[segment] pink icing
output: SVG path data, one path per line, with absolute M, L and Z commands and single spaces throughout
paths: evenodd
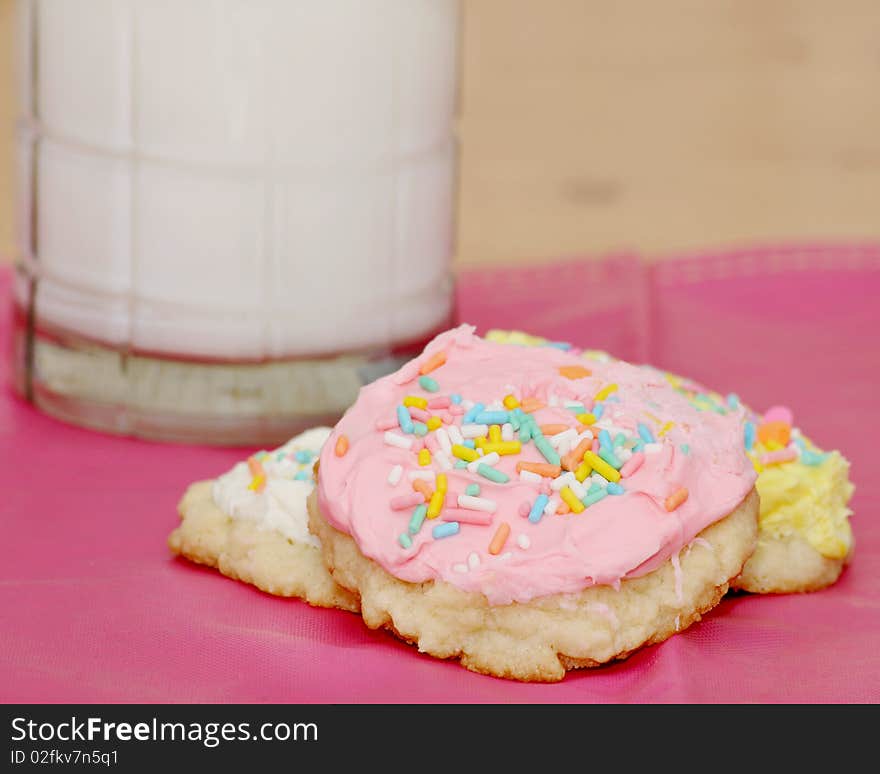
M 744 412 L 700 413 L 659 374 L 622 362 L 590 363 L 553 347 L 527 348 L 487 341 L 475 336 L 471 326 L 461 326 L 434 338 L 422 355 L 393 374 L 363 387 L 356 402 L 339 422 L 321 454 L 317 493 L 322 511 L 331 524 L 354 538 L 362 553 L 402 580 L 416 582 L 440 579 L 464 590 L 483 593 L 492 605 L 522 602 L 554 593 L 579 591 L 597 583 L 618 587 L 621 579 L 646 574 L 670 558 L 706 527 L 730 513 L 752 489 L 757 476 L 742 447 Z M 512 392 L 518 399 L 535 396 L 549 405 L 534 412 L 537 423 L 578 425 L 575 413 L 563 407 L 563 401 L 594 395 L 611 382 L 618 385 L 614 400 L 606 402 L 601 424 L 634 434 L 639 421 L 651 427 L 661 448 L 645 454 L 641 466 L 621 482 L 627 492 L 608 496 L 578 514 L 546 515 L 536 524 L 522 517 L 522 502 L 532 503 L 540 492 L 548 491 L 547 478 L 538 483 L 519 479 L 517 461 L 546 462 L 533 443 L 524 443 L 520 455 L 503 456 L 495 468 L 511 477 L 507 483 L 495 483 L 464 469 L 446 470 L 449 491 L 463 492 L 470 483 L 480 484 L 480 496 L 498 502 L 489 525 L 461 523 L 458 535 L 435 539 L 431 529 L 445 519 L 426 520 L 407 549 L 397 539 L 408 527 L 412 511 L 392 509 L 386 480 L 390 469 L 398 463 L 407 471 L 421 469 L 415 457 L 418 443 L 410 451 L 385 444 L 376 418 L 391 416 L 407 394 L 433 398 L 418 386 L 419 364 L 442 349 L 447 362 L 431 373 L 444 396 L 458 393 L 467 400 L 490 405 Z M 503 556 L 489 555 L 488 546 L 502 521 L 512 528 Z M 664 500 L 681 486 L 689 491 L 688 499 L 672 513 L 665 510 Z M 593 374 L 573 380 L 560 375 L 559 367 L 586 365 Z M 349 450 L 342 458 L 334 455 L 335 440 L 341 433 L 349 437 Z M 466 572 L 456 571 L 474 551 L 480 558 L 480 564 Z M 528 536 L 528 549 L 516 547 L 519 534 Z M 659 431 L 668 421 L 675 424 L 660 438 Z M 429 469 L 444 472 L 433 460 Z

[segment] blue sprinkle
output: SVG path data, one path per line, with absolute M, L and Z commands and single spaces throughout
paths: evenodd
M 458 534 L 460 527 L 459 522 L 453 521 L 439 524 L 433 527 L 432 532 L 432 536 L 436 539 L 448 537 Z
M 598 441 L 599 439 L 600 448 L 612 449 L 613 445 L 612 440 L 609 433 L 606 429 L 600 429 Z
M 680 448 L 683 454 L 688 455 L 690 451 L 690 446 L 687 444 L 681 444 Z
M 569 342 L 547 342 L 543 345 L 546 346 L 556 348 L 561 350 L 566 351 L 570 350 L 572 346 Z
M 598 455 L 610 465 L 616 469 L 620 469 L 623 463 L 617 457 L 614 453 L 611 448 L 600 448 Z
M 604 411 L 604 405 L 601 401 L 594 404 L 591 412 L 597 421 L 602 417 Z
M 450 396 L 450 400 L 453 404 L 457 405 L 461 403 L 462 401 L 462 397 L 460 394 L 456 393 L 452 393 Z
M 306 464 L 312 460 L 313 456 L 312 452 L 308 450 L 300 450 L 294 453 L 294 457 L 296 461 L 302 464 Z
M 428 433 L 428 429 L 426 424 L 418 421 L 413 423 L 414 431 L 413 431 L 416 436 L 424 436 Z
M 801 452 L 800 461 L 805 464 L 811 466 L 816 466 L 820 465 L 827 460 L 831 453 L 819 453 L 809 450 L 805 450 Z
M 462 445 L 464 446 L 471 449 L 475 449 L 476 448 L 474 439 L 464 439 Z
M 613 394 L 605 399 L 605 402 L 618 403 L 620 402 L 620 398 L 617 394 Z
M 425 391 L 433 393 L 439 391 L 439 385 L 437 381 L 431 377 L 426 375 L 424 375 L 419 378 L 419 384 Z
M 407 407 L 401 404 L 397 406 L 396 412 L 397 412 L 398 423 L 403 433 L 412 434 L 414 431 L 414 425 L 411 416 Z
M 726 399 L 727 404 L 730 408 L 734 409 L 738 408 L 740 404 L 740 400 L 738 395 L 734 393 L 729 393 Z
M 477 424 L 486 424 L 490 425 L 495 424 L 501 425 L 507 423 L 509 418 L 509 412 L 505 410 L 502 411 L 482 411 L 475 416 L 473 421 Z
M 474 422 L 474 417 L 483 411 L 485 407 L 483 403 L 475 403 L 465 414 L 462 420 L 462 424 L 469 424 Z
M 520 418 L 522 415 L 521 409 L 517 408 L 510 412 L 509 421 L 514 431 L 519 431 L 521 424 Z
M 621 495 L 625 493 L 625 490 L 619 483 L 609 482 L 606 487 L 607 493 L 611 495 Z
M 744 435 L 744 443 L 746 451 L 751 451 L 754 445 L 756 430 L 754 423 L 750 421 L 745 422 Z
M 643 423 L 638 423 L 637 429 L 640 437 L 646 443 L 654 443 L 655 441 L 654 435 L 649 427 Z
M 528 520 L 532 523 L 538 523 L 541 519 L 543 515 L 545 507 L 546 507 L 549 501 L 549 497 L 545 494 L 539 494 L 533 504 L 528 515 Z
M 312 474 L 310 470 L 303 470 L 298 472 L 293 476 L 294 480 L 304 481 L 311 480 Z

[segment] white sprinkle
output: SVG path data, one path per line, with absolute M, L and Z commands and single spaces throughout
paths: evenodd
M 495 466 L 500 460 L 500 455 L 496 452 L 491 452 L 472 462 L 468 463 L 467 467 L 468 471 L 475 474 L 478 473 L 478 469 L 479 465 L 484 465 Z
M 512 552 L 508 551 L 498 556 L 497 559 L 499 561 L 504 561 L 509 560 L 512 556 Z
M 468 556 L 467 562 L 468 566 L 472 570 L 477 568 L 480 564 L 480 559 L 479 555 L 475 552 L 471 552 Z
M 441 449 L 447 454 L 451 454 L 451 447 L 452 445 L 448 434 L 445 428 L 441 427 L 433 431 L 435 432 L 435 436 Z
M 407 472 L 407 477 L 411 480 L 420 479 L 430 481 L 434 481 L 436 476 L 435 472 L 432 470 L 411 470 Z
M 413 444 L 413 439 L 412 439 L 391 431 L 386 431 L 384 434 L 384 441 L 386 445 L 393 446 L 404 449 L 411 449 Z
M 488 435 L 488 425 L 484 424 L 465 424 L 461 426 L 461 433 L 464 439 L 472 439 L 483 436 Z
M 502 402 L 497 399 L 486 406 L 485 410 L 490 411 L 501 411 L 506 410 Z
M 435 460 L 442 470 L 452 470 L 454 466 L 448 454 L 441 449 L 436 451 L 433 456 L 434 461 Z
M 649 454 L 655 454 L 661 452 L 663 447 L 661 443 L 646 443 L 643 448 L 644 453 Z
M 516 540 L 517 544 L 521 549 L 526 550 L 530 547 L 530 539 L 526 534 L 522 533 L 517 536 Z
M 398 484 L 402 476 L 403 470 L 402 465 L 398 464 L 393 466 L 389 472 L 387 480 L 390 485 L 395 486 Z
M 458 503 L 459 507 L 472 510 L 476 510 L 493 513 L 497 510 L 497 503 L 491 499 L 466 495 L 458 495 Z
M 464 440 L 458 425 L 450 424 L 447 430 L 451 443 L 455 445 L 462 445 Z
M 475 405 L 473 401 L 467 399 L 463 399 L 460 404 L 465 410 L 469 410 L 470 409 Z
M 514 441 L 514 431 L 511 423 L 504 423 L 501 428 L 501 435 L 502 441 Z
M 586 430 L 578 435 L 576 442 L 572 445 L 576 446 L 583 441 L 586 440 L 593 441 L 593 435 L 590 430 Z
M 593 472 L 589 477 L 591 481 L 598 484 L 602 486 L 606 486 L 610 482 L 597 472 Z
M 453 565 L 453 571 L 460 573 L 468 573 L 468 566 L 462 563 L 458 563 Z
M 587 491 L 575 477 L 574 481 L 569 482 L 568 486 L 578 499 L 582 499 L 587 495 Z
M 521 470 L 519 473 L 520 480 L 532 483 L 536 483 L 540 484 L 542 477 L 538 474 L 531 471 L 525 470 Z
M 566 430 L 548 437 L 548 440 L 553 447 L 557 449 L 562 443 L 566 442 L 570 445 L 573 440 L 577 438 L 577 431 L 573 428 L 569 428 Z
M 565 400 L 563 406 L 568 409 L 575 408 L 581 409 L 583 411 L 585 408 L 584 404 L 580 401 L 570 400 Z
M 621 462 L 626 462 L 631 458 L 633 453 L 631 449 L 619 447 L 615 451 L 618 458 Z
M 547 504 L 544 509 L 544 515 L 550 516 L 554 514 L 561 503 L 561 499 L 555 495 L 550 497 Z
M 551 480 L 550 484 L 552 490 L 557 491 L 561 490 L 564 486 L 569 485 L 573 482 L 577 485 L 579 483 L 573 472 L 568 471 Z

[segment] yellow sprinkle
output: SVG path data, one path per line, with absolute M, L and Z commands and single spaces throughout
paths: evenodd
M 658 433 L 658 437 L 664 436 L 668 431 L 674 427 L 675 423 L 671 421 L 667 421 L 661 428 Z
M 496 443 L 486 443 L 481 447 L 486 454 L 497 452 L 500 456 L 520 454 L 522 445 L 520 441 L 500 441 Z
M 645 415 L 658 425 L 662 423 L 662 420 L 655 415 L 650 412 L 645 411 Z
M 668 382 L 675 388 L 679 387 L 681 383 L 681 379 L 669 373 L 665 373 L 664 375 Z
M 472 462 L 478 459 L 480 455 L 476 450 L 460 444 L 454 444 L 452 447 L 452 453 L 456 458 L 464 460 L 468 462 Z
M 748 454 L 751 461 L 756 472 L 760 474 L 764 470 L 764 466 L 759 460 L 756 455 L 752 454 Z
M 513 394 L 509 394 L 503 398 L 503 404 L 507 409 L 511 410 L 521 406 L 518 400 Z
M 410 395 L 405 397 L 403 401 L 403 405 L 407 407 L 416 407 L 422 409 L 427 409 L 427 399 L 423 397 L 415 396 Z
M 767 451 L 772 451 L 779 450 L 785 447 L 777 441 L 773 440 L 768 440 L 765 445 Z
M 620 480 L 620 472 L 614 468 L 592 451 L 586 451 L 584 455 L 584 461 L 590 465 L 593 469 L 607 480 L 615 483 Z
M 259 492 L 264 488 L 266 482 L 266 478 L 265 474 L 256 474 L 252 479 L 248 487 L 249 490 Z
M 608 385 L 599 391 L 595 396 L 593 401 L 597 402 L 605 400 L 608 396 L 617 391 L 618 387 L 617 383 L 613 383 Z
M 488 440 L 492 443 L 497 443 L 501 441 L 501 426 L 496 424 L 489 427 Z
M 439 485 L 430 498 L 426 514 L 427 519 L 434 519 L 439 515 L 445 500 L 445 490 L 440 490 Z
M 442 425 L 442 421 L 438 416 L 433 416 L 427 421 L 426 425 L 429 431 L 432 431 L 437 429 Z
M 585 425 L 592 425 L 597 421 L 595 416 L 591 413 L 583 413 L 576 416 L 579 422 Z
M 582 482 L 588 477 L 592 470 L 592 468 L 588 462 L 584 461 L 577 469 L 575 472 L 575 476 L 578 481 Z
M 426 448 L 419 450 L 418 457 L 418 462 L 420 466 L 426 466 L 430 465 L 431 461 L 431 456 L 430 451 Z
M 484 449 L 484 448 L 488 441 L 486 436 L 481 436 L 474 439 L 475 447 L 479 449 Z
M 579 513 L 585 510 L 584 504 L 578 499 L 574 493 L 568 486 L 564 486 L 560 491 L 560 495 L 564 502 L 568 505 L 572 512 Z
M 440 491 L 444 493 L 447 491 L 448 485 L 447 475 L 444 473 L 439 473 L 436 477 L 436 491 Z

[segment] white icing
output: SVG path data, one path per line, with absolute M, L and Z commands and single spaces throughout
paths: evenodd
M 291 540 L 317 547 L 321 545 L 316 537 L 309 532 L 306 499 L 315 487 L 310 472 L 319 452 L 331 432 L 330 428 L 316 427 L 298 435 L 282 446 L 269 452 L 261 461 L 266 477 L 265 487 L 259 493 L 248 488 L 253 478 L 246 461 L 241 462 L 215 480 L 212 492 L 215 504 L 232 518 L 255 521 L 260 528 L 275 530 Z M 299 451 L 312 452 L 312 459 L 306 463 L 297 462 L 294 456 Z M 304 480 L 298 480 L 293 477 L 303 472 L 310 476 Z

